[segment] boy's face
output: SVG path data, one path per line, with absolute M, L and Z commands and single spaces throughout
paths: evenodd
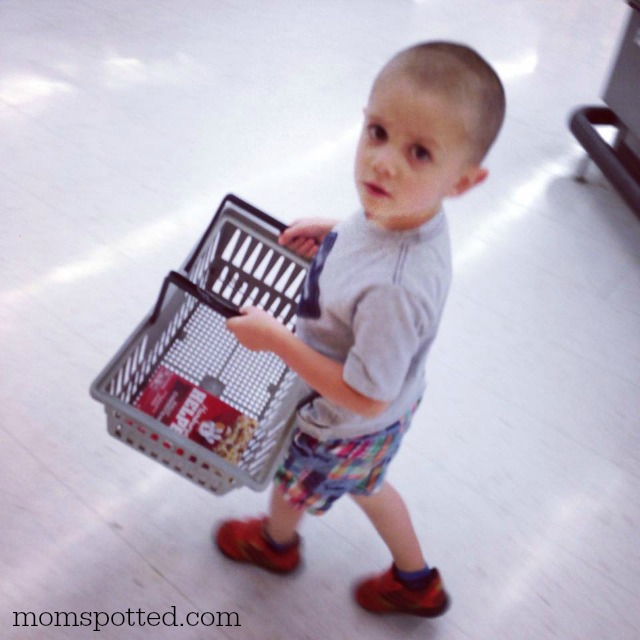
M 399 73 L 391 73 L 379 80 L 374 87 L 365 111 L 365 123 L 358 146 L 355 165 L 355 180 L 361 203 L 368 218 L 380 226 L 392 230 L 410 229 L 419 226 L 437 213 L 445 197 L 461 194 L 485 178 L 488 172 L 470 161 L 470 151 L 463 110 L 442 94 L 418 88 L 412 80 Z

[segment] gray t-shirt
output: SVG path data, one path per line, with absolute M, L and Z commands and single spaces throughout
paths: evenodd
M 435 338 L 451 281 L 451 254 L 447 221 L 442 211 L 418 228 L 405 231 L 388 231 L 367 220 L 362 211 L 338 224 L 325 240 L 308 273 L 298 311 L 296 334 L 316 351 L 344 364 L 344 381 L 358 392 L 373 399 L 389 403 L 389 407 L 376 418 L 364 418 L 318 396 L 299 410 L 297 423 L 301 430 L 322 441 L 338 438 L 353 438 L 385 429 L 406 414 L 424 393 L 426 357 Z

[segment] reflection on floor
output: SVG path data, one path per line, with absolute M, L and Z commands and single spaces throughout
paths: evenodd
M 583 152 L 567 130 L 567 116 L 578 104 L 597 103 L 630 8 L 622 1 L 568 0 L 559 3 L 492 0 L 486 2 L 362 0 L 317 3 L 269 2 L 98 0 L 5 0 L 0 11 L 0 200 L 2 204 L 0 320 L 0 461 L 3 473 L 0 560 L 3 638 L 87 638 L 89 627 L 55 627 L 45 612 L 176 612 L 178 625 L 193 611 L 213 627 L 105 626 L 103 638 L 303 638 L 592 639 L 634 640 L 640 636 L 639 463 L 640 439 L 640 223 L 594 167 L 585 186 L 571 179 Z M 215 498 L 108 437 L 102 408 L 87 395 L 90 382 L 154 303 L 163 275 L 180 265 L 225 193 L 233 192 L 286 221 L 313 215 L 345 216 L 358 206 L 351 176 L 354 148 L 369 84 L 378 67 L 396 50 L 415 41 L 436 38 L 469 42 L 496 64 L 508 86 L 509 112 L 502 138 L 488 159 L 489 182 L 449 205 L 456 274 L 442 329 L 429 366 L 429 391 L 390 477 L 408 499 L 430 561 L 440 567 L 454 601 L 449 615 L 437 621 L 374 618 L 355 607 L 348 592 L 354 579 L 388 565 L 387 553 L 353 503 L 340 504 L 326 517 L 304 521 L 305 568 L 290 580 L 231 565 L 212 551 L 209 534 L 216 520 L 264 511 L 268 496 L 243 489 Z M 40 628 L 13 628 L 15 610 L 39 614 Z M 238 612 L 241 627 L 227 626 L 216 612 Z

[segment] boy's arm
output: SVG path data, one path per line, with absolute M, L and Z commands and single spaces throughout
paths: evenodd
M 387 403 L 370 398 L 359 393 L 345 382 L 343 376 L 344 366 L 316 351 L 307 345 L 267 312 L 255 307 L 247 307 L 242 310 L 243 315 L 227 321 L 227 327 L 246 348 L 255 351 L 267 350 L 276 354 L 311 387 L 321 395 L 334 403 L 359 415 L 370 418 L 378 415 L 387 407 Z

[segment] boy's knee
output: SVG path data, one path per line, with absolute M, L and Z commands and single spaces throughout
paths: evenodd
M 382 503 L 386 501 L 385 496 L 389 491 L 394 491 L 387 481 L 383 481 L 381 485 L 374 492 L 366 494 L 364 493 L 351 493 L 349 494 L 352 499 L 363 508 L 368 507 L 372 507 L 379 503 Z

